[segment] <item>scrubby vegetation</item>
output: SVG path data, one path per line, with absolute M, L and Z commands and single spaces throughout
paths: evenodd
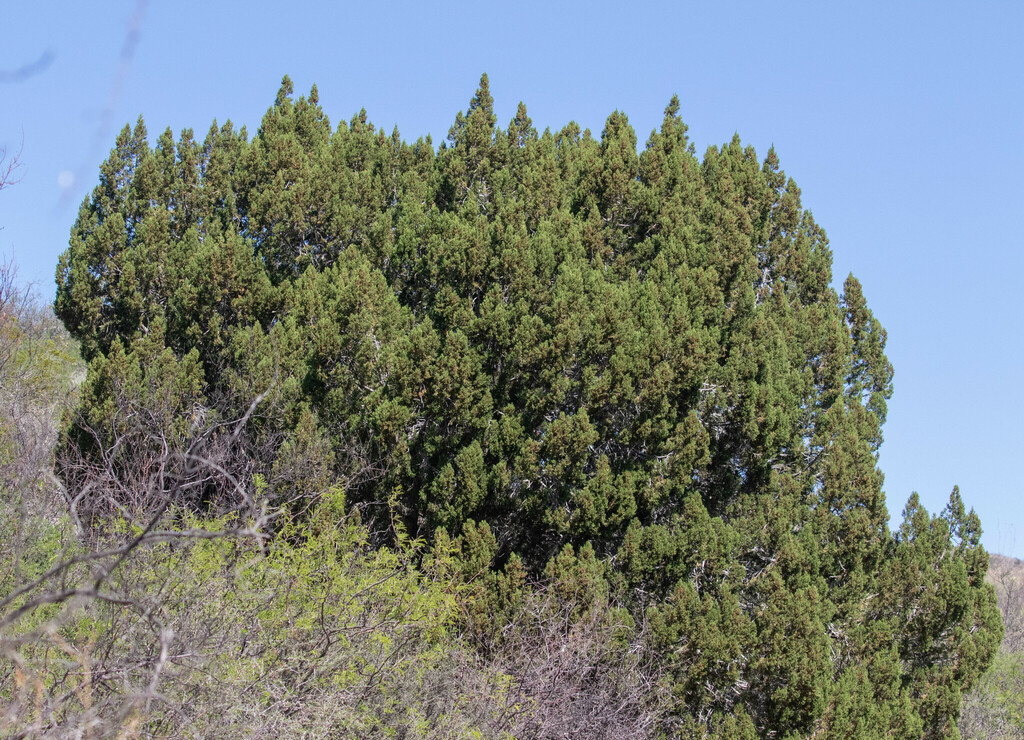
M 4 527 L 10 532 L 0 609 L 5 730 L 23 735 L 461 737 L 957 737 L 962 697 L 993 660 L 1003 633 L 977 518 L 954 491 L 943 514 L 932 516 L 912 497 L 892 531 L 876 462 L 893 381 L 882 329 L 853 276 L 833 290 L 829 244 L 771 150 L 763 161 L 737 139 L 697 159 L 674 99 L 642 152 L 624 114 L 612 113 L 599 139 L 572 123 L 556 133 L 535 131 L 523 105 L 505 129 L 497 127 L 486 77 L 440 147 L 378 132 L 363 113 L 332 129 L 314 90 L 296 101 L 287 77 L 255 136 L 214 123 L 204 141 L 166 131 L 151 147 L 144 123 L 123 130 L 79 214 L 57 271 L 56 310 L 89 366 L 56 445 L 59 484 L 16 471 L 5 478 Z M 25 515 L 30 499 L 46 516 Z
M 978 739 L 1007 740 L 1024 736 L 1024 561 L 1000 555 L 992 555 L 988 579 L 995 587 L 1005 628 L 1005 635 L 993 665 L 982 677 L 976 687 L 965 697 L 960 729 L 965 738 Z

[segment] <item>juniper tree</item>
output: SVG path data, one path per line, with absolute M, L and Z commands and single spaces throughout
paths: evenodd
M 82 412 L 90 433 L 70 432 L 66 445 L 100 445 L 130 393 L 136 420 L 186 444 L 188 413 L 234 418 L 253 397 L 264 399 L 250 421 L 250 453 L 235 457 L 236 475 L 263 475 L 274 503 L 301 513 L 333 482 L 374 522 L 401 521 L 403 531 L 462 542 L 474 572 L 490 567 L 478 604 L 494 621 L 509 617 L 509 596 L 528 579 L 562 585 L 573 572 L 628 611 L 674 700 L 669 733 L 742 737 L 955 735 L 959 697 L 993 658 L 1000 629 L 977 520 L 955 494 L 944 517 L 930 518 L 912 500 L 903 525 L 891 531 L 877 456 L 893 381 L 884 332 L 855 277 L 833 289 L 830 244 L 771 149 L 763 160 L 737 137 L 697 158 L 674 97 L 641 153 L 626 115 L 613 112 L 599 139 L 573 124 L 538 134 L 522 103 L 506 129 L 499 128 L 485 77 L 437 152 L 428 137 L 411 144 L 374 128 L 364 111 L 332 130 L 314 89 L 296 100 L 287 77 L 255 136 L 214 124 L 204 143 L 165 133 L 151 150 L 142 122 L 121 132 L 93 193 L 83 205 L 57 272 L 57 311 L 92 363 Z

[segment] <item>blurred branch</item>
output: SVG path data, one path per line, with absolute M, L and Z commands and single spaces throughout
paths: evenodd
M 53 51 L 48 49 L 41 54 L 39 58 L 12 71 L 0 70 L 0 83 L 17 83 L 42 73 L 47 70 L 55 58 Z

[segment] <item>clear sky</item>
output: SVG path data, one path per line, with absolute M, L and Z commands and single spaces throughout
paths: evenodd
M 0 194 L 0 251 L 15 258 L 21 278 L 36 281 L 41 297 L 52 298 L 55 266 L 80 203 L 98 180 L 98 168 L 122 126 L 143 114 L 151 135 L 192 126 L 201 139 L 214 118 L 255 129 L 287 72 L 301 94 L 316 82 L 322 105 L 335 124 L 365 107 L 374 124 L 412 140 L 429 132 L 437 145 L 473 94 L 481 72 L 488 72 L 500 125 L 506 124 L 522 99 L 537 127 L 558 129 L 572 119 L 598 133 L 613 109 L 625 111 L 643 143 L 674 93 L 699 153 L 738 134 L 762 155 L 774 143 L 784 169 L 803 189 L 803 201 L 830 235 L 837 287 L 852 270 L 889 335 L 888 353 L 897 371 L 881 459 L 894 527 L 910 492 L 917 489 L 929 511 L 941 510 L 954 483 L 981 516 L 988 549 L 1024 558 L 1024 392 L 1024 305 L 1019 294 L 1024 257 L 1024 2 L 860 2 L 856 3 L 680 2 L 354 3 L 107 0 L 99 3 L 0 0 L 0 145 L 21 156 L 20 182 Z

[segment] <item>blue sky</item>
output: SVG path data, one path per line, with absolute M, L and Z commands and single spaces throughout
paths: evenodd
M 1024 392 L 1024 304 L 1018 296 L 1024 256 L 1024 2 L 702 3 L 498 3 L 290 3 L 109 0 L 101 4 L 0 0 L 5 31 L 0 53 L 0 146 L 21 154 L 20 182 L 0 194 L 0 253 L 14 256 L 22 279 L 34 281 L 42 298 L 52 298 L 54 268 L 80 203 L 94 185 L 118 129 L 143 113 L 151 135 L 192 126 L 202 138 L 214 118 L 256 129 L 286 72 L 300 93 L 317 83 L 322 104 L 334 124 L 365 107 L 373 123 L 411 139 L 430 133 L 438 144 L 486 71 L 502 126 L 524 100 L 536 126 L 557 129 L 572 119 L 598 133 L 613 109 L 625 111 L 643 143 L 674 93 L 699 153 L 738 134 L 763 155 L 772 144 L 832 243 L 836 285 L 851 271 L 861 280 L 870 305 L 889 333 L 888 351 L 897 373 L 880 460 L 894 525 L 910 492 L 917 489 L 929 511 L 941 510 L 954 483 L 981 516 L 988 549 L 1024 558 Z

